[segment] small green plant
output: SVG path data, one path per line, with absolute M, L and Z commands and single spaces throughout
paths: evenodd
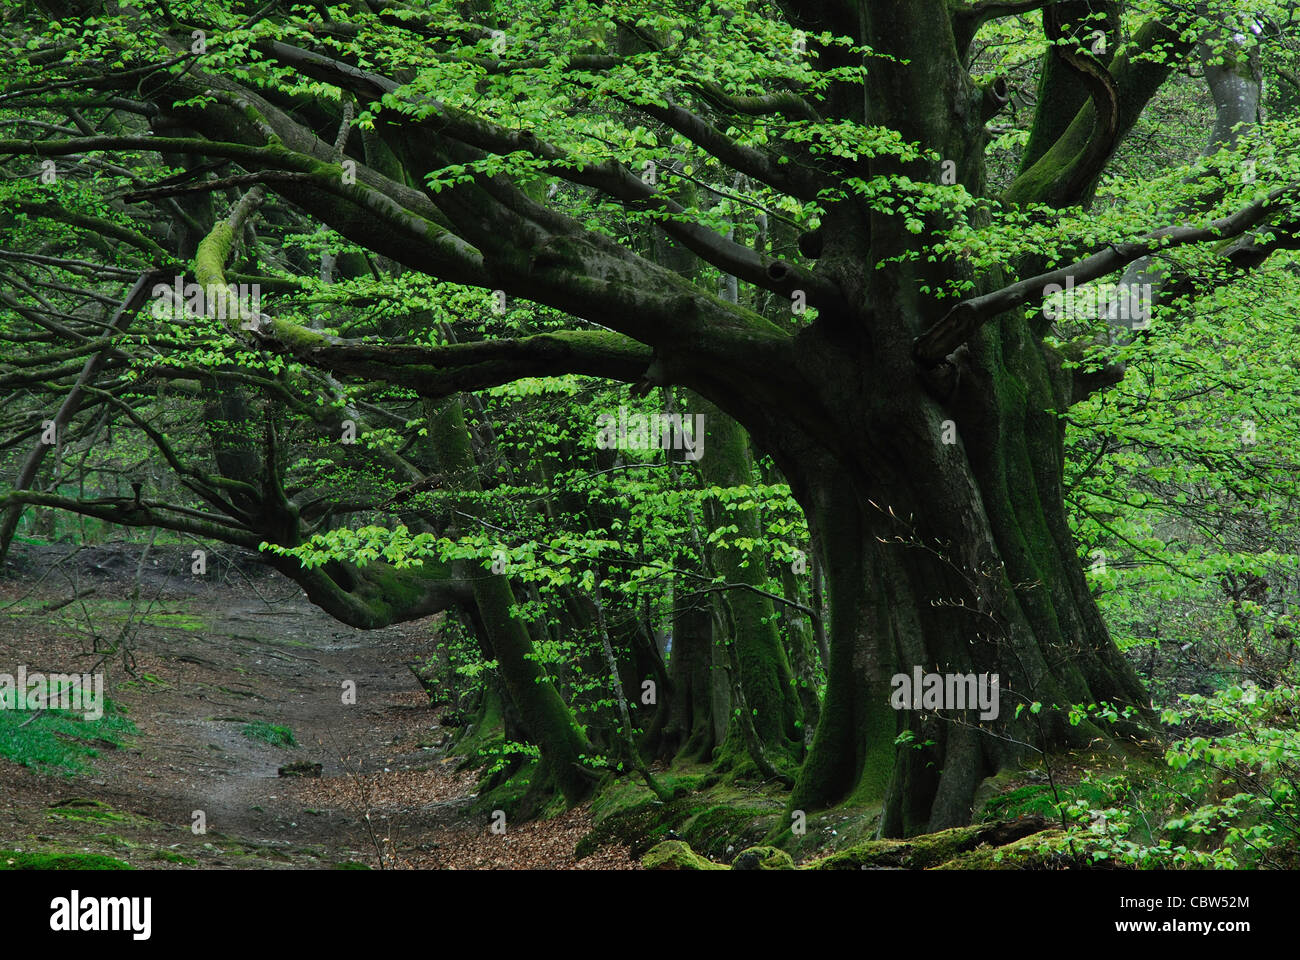
M 484 772 L 489 775 L 496 773 L 507 768 L 515 757 L 523 757 L 540 758 L 540 750 L 535 745 L 506 740 L 499 744 L 485 747 L 478 752 L 478 756 L 486 765 Z
M 1174 742 L 1164 755 L 1169 773 L 1141 789 L 1118 778 L 1103 784 L 1108 793 L 1100 804 L 1077 799 L 1066 808 L 1070 839 L 1093 863 L 1106 861 L 1143 868 L 1190 868 L 1295 867 L 1300 840 L 1300 734 L 1296 731 L 1297 691 L 1291 684 L 1278 683 L 1271 691 L 1249 685 L 1230 687 L 1211 696 L 1184 695 L 1181 707 L 1164 709 L 1161 720 L 1170 727 L 1214 728 L 1223 732 L 1210 736 L 1195 733 Z
M 158 850 L 153 855 L 152 859 L 158 861 L 162 861 L 185 865 L 196 865 L 198 861 L 193 858 L 168 850 Z
M 249 738 L 263 741 L 274 746 L 293 747 L 297 745 L 292 732 L 288 727 L 280 726 L 258 721 L 244 726 L 241 731 L 243 735 Z

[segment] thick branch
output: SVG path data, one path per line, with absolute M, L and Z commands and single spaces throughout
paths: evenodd
M 405 386 L 431 398 L 508 383 L 524 377 L 580 374 L 630 382 L 639 381 L 653 360 L 652 349 L 620 334 L 595 331 L 570 331 L 540 334 L 519 339 L 492 340 L 433 347 L 397 344 L 387 345 L 337 339 L 282 321 L 275 322 L 273 334 L 259 334 L 262 342 L 303 362 L 338 373 Z
M 1078 202 L 1092 187 L 1116 146 L 1131 128 L 1148 103 L 1173 70 L 1179 57 L 1193 50 L 1194 40 L 1181 36 L 1177 24 L 1153 21 L 1138 30 L 1127 53 L 1116 57 L 1108 71 L 1116 108 L 1113 121 L 1105 116 L 1099 124 L 1096 102 L 1111 103 L 1110 85 L 1097 71 L 1086 75 L 1090 97 L 1055 143 L 1011 184 L 1003 198 L 1010 204 L 1041 202 L 1061 206 Z

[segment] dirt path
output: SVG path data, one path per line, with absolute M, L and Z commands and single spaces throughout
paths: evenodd
M 449 737 L 407 665 L 427 655 L 438 626 L 432 619 L 376 631 L 357 631 L 340 624 L 307 602 L 295 585 L 246 556 L 213 564 L 203 578 L 188 576 L 188 547 L 153 552 L 141 578 L 141 608 L 152 604 L 132 642 L 134 678 L 116 657 L 105 664 L 107 694 L 124 707 L 137 729 L 118 749 L 102 743 L 87 769 L 72 774 L 0 760 L 0 849 L 105 854 L 142 868 L 227 867 L 325 867 L 360 864 L 372 867 L 629 867 L 623 851 L 611 848 L 576 864 L 572 846 L 590 827 L 583 809 L 546 822 L 509 826 L 504 836 L 490 832 L 488 813 L 471 814 L 476 779 L 445 753 Z M 16 554 L 0 584 L 0 671 L 85 672 L 97 661 L 90 634 L 113 638 L 126 621 L 141 547 L 94 547 L 51 567 L 70 548 L 28 547 Z M 281 767 L 320 764 L 320 776 L 280 776 Z M 296 745 L 273 744 L 249 735 L 258 732 L 273 738 L 286 727 Z M 44 609 L 89 589 L 95 593 L 53 611 Z M 355 683 L 355 703 L 344 703 L 345 682 Z M 200 810 L 207 832 L 191 829 Z

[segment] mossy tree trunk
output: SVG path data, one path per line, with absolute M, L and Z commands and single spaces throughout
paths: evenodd
M 698 596 L 684 596 L 681 590 L 674 597 L 672 643 L 668 665 L 670 686 L 665 708 L 668 713 L 663 740 L 660 746 L 662 754 L 696 762 L 709 760 L 716 745 L 714 718 L 714 692 L 716 682 L 713 667 L 713 632 L 710 599 Z
M 885 804 L 885 833 L 898 835 L 964 823 L 979 780 L 1015 756 L 1005 737 L 1049 749 L 1108 735 L 1089 724 L 1070 727 L 1060 711 L 1043 711 L 1043 722 L 1013 719 L 1014 704 L 1036 701 L 1058 706 L 1104 700 L 1140 706 L 1145 700 L 1140 684 L 1113 645 L 1089 593 L 1064 513 L 1061 491 L 1062 424 L 1045 411 L 1060 401 L 1043 354 L 1026 348 L 1024 324 L 1007 320 L 990 329 L 971 350 L 963 389 L 945 405 L 897 371 L 888 352 L 910 350 L 908 339 L 879 344 L 863 381 L 889 388 L 872 396 L 836 391 L 824 397 L 828 407 L 864 411 L 852 426 L 851 459 L 840 444 L 819 448 L 804 435 L 773 446 L 817 532 L 831 605 L 828 686 L 816 734 L 790 802 L 793 808 L 819 808 L 843 800 Z M 926 673 L 997 674 L 1000 678 L 1000 717 L 983 724 L 971 712 L 924 718 L 890 707 L 890 678 L 919 666 Z M 895 747 L 895 739 L 906 728 L 930 748 Z M 831 368 L 845 360 L 826 355 Z
M 823 264 L 898 261 L 892 268 L 859 275 L 865 325 L 831 315 L 800 337 L 802 350 L 791 371 L 810 393 L 786 397 L 755 432 L 791 482 L 817 533 L 831 602 L 829 681 L 819 726 L 790 801 L 792 808 L 818 808 L 844 799 L 883 804 L 883 833 L 895 836 L 965 823 L 978 782 L 1014 755 L 1012 740 L 1048 750 L 1114 734 L 1089 725 L 1069 726 L 1062 709 L 1014 718 L 1014 705 L 1036 700 L 1056 707 L 1104 700 L 1140 706 L 1146 702 L 1142 687 L 1111 641 L 1086 585 L 1065 515 L 1062 490 L 1062 422 L 1049 411 L 1068 408 L 1072 389 L 1022 310 L 1001 313 L 976 331 L 938 370 L 916 371 L 916 335 L 946 315 L 951 305 L 926 294 L 962 272 L 961 264 L 908 257 L 916 242 L 898 218 L 872 213 L 866 225 L 846 209 L 827 218 Z M 871 118 L 931 147 L 973 195 L 984 193 L 984 131 L 977 92 L 961 65 L 955 37 L 944 35 L 946 7 L 939 4 L 863 5 L 854 16 L 818 5 L 827 19 L 851 17 L 873 47 L 898 59 L 873 65 L 866 81 Z M 1000 717 L 980 722 L 974 711 L 924 718 L 890 706 L 891 676 L 920 666 L 924 672 L 999 675 Z M 884 159 L 871 172 L 917 175 L 916 166 Z M 922 748 L 894 742 L 908 728 Z M 923 176 L 938 181 L 937 163 Z
M 705 502 L 706 529 L 723 532 L 723 539 L 708 548 L 712 571 L 725 582 L 712 588 L 724 613 L 720 642 L 730 647 L 727 660 L 740 675 L 730 678 L 738 687 L 760 748 L 774 765 L 793 764 L 802 754 L 802 711 L 779 629 L 773 602 L 768 596 L 768 573 L 761 546 L 762 538 L 757 510 L 728 509 L 729 500 L 714 497 Z M 753 484 L 754 476 L 748 437 L 740 424 L 697 395 L 691 399 L 703 415 L 706 441 L 702 449 L 708 453 L 697 462 L 702 478 L 710 486 L 725 489 Z M 723 749 L 734 761 L 747 752 L 742 724 L 731 723 Z M 755 550 L 744 549 L 743 541 L 755 543 Z

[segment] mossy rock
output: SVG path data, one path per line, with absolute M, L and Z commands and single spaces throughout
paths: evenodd
M 843 870 L 905 868 L 912 866 L 913 851 L 908 843 L 903 841 L 864 841 L 847 849 L 823 858 L 817 858 L 806 865 L 807 869 L 828 870 Z
M 1031 817 L 1009 822 L 959 827 L 907 839 L 865 841 L 833 855 L 819 859 L 808 865 L 811 869 L 928 869 L 952 862 L 961 855 L 986 847 L 990 849 L 1002 847 L 1045 832 L 1049 823 L 1043 818 Z
M 674 824 L 680 821 L 687 812 L 688 806 L 681 800 L 666 803 L 656 800 L 648 800 L 642 803 L 618 810 L 600 819 L 575 847 L 575 856 L 580 859 L 590 855 L 603 846 L 616 843 L 628 846 L 633 857 L 643 856 L 652 847 L 664 840 Z
M 773 826 L 762 839 L 762 844 L 777 847 L 786 851 L 798 862 L 821 858 L 875 838 L 878 834 L 881 817 L 881 808 L 879 804 L 863 806 L 853 802 L 818 812 L 806 812 L 803 831 L 797 834 L 793 830 L 793 822 L 787 811 L 773 819 Z
M 131 824 L 142 822 L 145 818 L 116 811 L 108 804 L 100 801 L 82 798 L 72 798 L 55 803 L 47 810 L 47 820 Z
M 773 814 L 771 810 L 751 807 L 735 807 L 723 804 L 718 804 L 699 809 L 678 831 L 689 844 L 707 855 L 726 856 L 728 846 L 743 849 L 761 842 L 772 827 Z
M 302 761 L 288 764 L 278 768 L 278 777 L 301 777 L 320 778 L 323 774 L 323 764 Z
M 701 854 L 718 859 L 728 859 L 737 851 L 762 843 L 781 818 L 783 798 L 775 788 L 769 796 L 752 788 L 739 788 L 730 783 L 716 782 L 707 790 L 702 789 L 711 779 L 709 770 L 698 765 L 686 765 L 659 776 L 660 784 L 672 792 L 672 801 L 659 801 L 640 781 L 625 777 L 606 779 L 591 804 L 593 828 L 579 843 L 575 851 L 579 859 L 610 843 L 626 845 L 634 858 L 639 858 L 661 841 L 682 839 Z
M 642 861 L 643 866 L 648 870 L 725 870 L 730 868 L 722 864 L 715 863 L 695 853 L 687 843 L 679 840 L 668 840 L 655 845 L 645 856 Z
M 1035 870 L 1076 868 L 1090 866 L 1084 858 L 1072 855 L 1064 848 L 1065 834 L 1060 829 L 1041 832 L 1014 843 L 996 847 L 987 845 L 959 855 L 935 868 L 945 870 Z
M 51 803 L 51 809 L 94 811 L 105 811 L 112 810 L 111 805 L 99 800 L 84 798 L 69 798 Z
M 795 869 L 793 858 L 786 852 L 771 846 L 755 846 L 742 851 L 735 859 L 732 864 L 732 870 L 788 870 Z
M 0 850 L 0 870 L 129 870 L 133 869 L 129 864 L 115 858 L 103 855 L 84 853 L 69 854 L 46 852 L 24 852 L 9 850 Z

